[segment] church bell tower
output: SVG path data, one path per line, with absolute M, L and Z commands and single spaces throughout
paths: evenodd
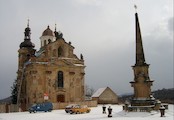
M 18 90 L 17 99 L 17 103 L 23 111 L 24 110 L 26 109 L 26 103 L 25 105 L 26 99 L 26 82 L 24 78 L 25 78 L 24 74 L 27 63 L 28 62 L 29 62 L 31 57 L 34 56 L 36 50 L 34 49 L 35 45 L 31 42 L 31 36 L 30 38 L 31 32 L 29 25 L 29 19 L 28 22 L 26 29 L 25 27 L 24 37 L 24 41 L 19 45 L 20 49 L 18 51 L 18 64 L 17 81 L 17 92 Z
M 35 45 L 31 42 L 31 36 L 30 38 L 31 32 L 31 30 L 29 26 L 29 19 L 28 22 L 26 29 L 25 27 L 24 37 L 24 41 L 20 44 L 19 48 L 20 46 L 19 52 L 18 50 L 19 56 L 19 63 L 18 67 L 21 68 L 23 68 L 25 62 L 27 62 L 31 57 L 32 56 L 35 54 L 35 48 L 34 50 Z

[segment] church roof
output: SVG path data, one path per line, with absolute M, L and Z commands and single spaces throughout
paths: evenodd
M 29 48 L 34 48 L 35 47 L 34 42 L 33 44 L 30 40 L 26 40 L 20 44 L 20 48 L 24 47 Z
M 42 36 L 55 36 L 53 31 L 49 28 L 49 25 L 45 31 L 44 29 L 44 33 L 43 31 Z
M 30 38 L 31 32 L 30 33 L 31 30 L 29 26 L 29 21 L 26 28 L 25 27 L 24 37 L 24 41 L 21 43 L 19 47 L 22 48 L 24 47 L 29 48 L 34 48 L 35 47 L 34 43 L 32 43 Z
M 93 97 L 98 97 L 104 92 L 107 87 L 103 88 L 99 88 L 92 96 Z

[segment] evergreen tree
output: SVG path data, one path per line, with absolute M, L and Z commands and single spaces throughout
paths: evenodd
M 11 88 L 12 102 L 13 104 L 17 104 L 17 92 L 18 94 L 17 89 L 17 80 L 15 80 L 12 87 Z

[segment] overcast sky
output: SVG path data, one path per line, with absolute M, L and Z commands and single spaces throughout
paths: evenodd
M 61 31 L 66 42 L 71 41 L 75 48 L 74 52 L 78 57 L 82 53 L 84 57 L 86 66 L 85 71 L 85 83 L 96 90 L 99 88 L 108 86 L 118 94 L 129 93 L 134 92 L 129 82 L 134 78 L 131 66 L 135 64 L 135 15 L 134 3 L 138 6 L 137 12 L 138 12 L 142 36 L 146 61 L 146 63 L 150 64 L 149 70 L 150 78 L 155 80 L 151 90 L 155 90 L 165 88 L 173 88 L 173 0 L 16 0 L 0 0 L 0 77 L 0 99 L 6 97 L 10 96 L 11 93 L 10 88 L 16 78 L 16 75 L 18 63 L 18 52 L 20 43 L 24 40 L 24 30 L 27 25 L 27 19 L 30 18 L 31 40 L 35 45 L 35 49 L 39 50 L 40 46 L 40 38 L 42 32 L 47 28 L 48 24 L 53 31 L 55 27 L 55 22 L 57 25 L 57 30 Z

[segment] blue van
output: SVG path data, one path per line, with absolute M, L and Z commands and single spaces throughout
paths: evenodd
M 35 114 L 38 110 L 39 111 L 49 112 L 47 111 L 51 112 L 53 110 L 53 106 L 51 102 L 45 102 L 43 103 L 35 104 L 30 107 L 29 110 L 30 113 L 34 112 Z

